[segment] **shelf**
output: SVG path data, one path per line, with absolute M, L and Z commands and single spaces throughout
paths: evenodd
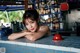
M 11 6 L 7 5 L 5 6 L 0 6 L 0 11 L 6 11 L 4 10 L 9 11 L 20 10 L 24 10 L 24 5 L 18 6 L 14 5 L 16 6 L 12 5 L 9 5 Z
M 16 2 L 18 1 L 3 1 L 1 2 L 0 0 L 0 5 L 24 5 L 24 2 L 22 1 Z
M 32 5 L 34 9 L 36 9 L 39 13 L 40 19 L 40 23 L 43 25 L 48 25 L 51 31 L 60 31 L 64 30 L 63 26 L 64 28 L 64 23 L 62 17 L 63 19 L 62 14 L 62 12 L 60 10 L 60 5 L 57 0 L 35 0 L 31 3 L 33 4 L 29 4 Z M 57 29 L 55 28 L 58 27 Z M 29 5 L 29 7 L 30 7 L 30 6 Z

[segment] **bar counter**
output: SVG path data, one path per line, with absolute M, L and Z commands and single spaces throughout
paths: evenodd
M 21 47 L 24 46 L 25 49 L 27 50 L 28 48 L 26 49 L 27 46 L 32 47 L 32 48 L 35 48 L 35 50 L 34 51 L 36 51 L 35 53 L 37 53 L 38 52 L 39 53 L 40 52 L 40 53 L 44 53 L 45 52 L 45 53 L 80 53 L 80 37 L 73 34 L 71 36 L 62 36 L 63 40 L 60 41 L 55 41 L 53 39 L 54 36 L 53 35 L 47 36 L 47 37 L 44 37 L 38 40 L 33 42 L 33 41 L 28 40 L 26 38 L 21 38 L 13 41 L 8 40 L 7 37 L 5 37 L 2 40 L 0 40 L 0 47 L 5 47 L 5 45 L 2 44 L 6 44 L 6 45 L 9 44 L 10 45 L 11 44 L 11 45 L 15 45 L 16 48 L 17 48 L 17 46 L 21 46 Z M 14 48 L 14 46 L 13 47 L 11 46 L 10 47 Z M 41 49 L 38 49 L 38 48 L 41 48 Z M 44 51 L 44 52 L 41 51 Z M 16 45 L 18 45 L 16 46 Z M 41 49 L 43 49 L 41 50 Z M 8 47 L 9 47 L 9 46 Z M 37 48 L 37 49 L 36 49 Z M 33 50 L 33 49 L 32 49 Z M 29 51 L 29 50 L 28 50 Z M 30 50 L 31 51 L 31 50 Z M 36 50 L 37 50 L 37 51 Z M 39 50 L 39 51 L 38 51 Z

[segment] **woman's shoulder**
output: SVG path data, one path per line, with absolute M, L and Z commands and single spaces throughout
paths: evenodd
M 42 25 L 41 27 L 40 25 L 40 30 L 49 30 L 49 27 L 44 25 Z
M 41 25 L 43 26 L 40 26 L 40 28 L 49 28 L 49 27 L 45 25 Z
M 49 26 L 40 26 L 40 31 L 44 31 L 49 35 L 50 35 L 50 31 Z

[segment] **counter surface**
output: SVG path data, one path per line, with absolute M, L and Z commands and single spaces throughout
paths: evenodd
M 79 42 L 80 38 L 79 36 L 72 35 L 70 36 L 62 36 L 63 38 L 63 40 L 59 41 L 54 41 L 52 40 L 54 36 L 50 35 L 51 36 L 44 37 L 38 40 L 33 42 L 29 40 L 28 40 L 25 38 L 21 38 L 13 41 L 7 40 L 7 37 L 4 37 L 1 41 L 0 39 L 0 43 L 5 43 L 14 44 L 27 46 L 36 47 L 49 49 L 60 50 L 66 51 L 70 51 L 79 53 L 80 51 L 80 40 Z

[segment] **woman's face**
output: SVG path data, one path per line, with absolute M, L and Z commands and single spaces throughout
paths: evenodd
M 32 20 L 29 18 L 25 20 L 25 24 L 27 29 L 32 32 L 35 32 L 37 30 L 38 26 L 37 22 Z

